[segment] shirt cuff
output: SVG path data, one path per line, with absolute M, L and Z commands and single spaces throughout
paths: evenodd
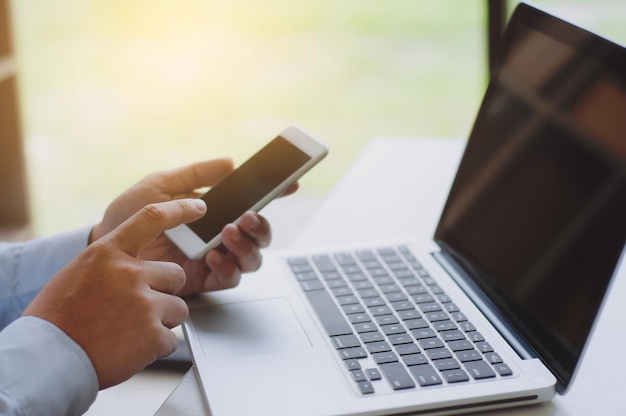
M 24 415 L 78 415 L 86 412 L 97 396 L 99 385 L 96 372 L 89 358 L 83 349 L 60 329 L 51 323 L 36 317 L 28 316 L 17 319 L 0 333 L 0 409 L 9 409 L 9 414 Z

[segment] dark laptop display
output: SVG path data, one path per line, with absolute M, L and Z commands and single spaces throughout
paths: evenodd
M 435 235 L 436 240 L 448 255 L 462 265 L 466 277 L 488 297 L 505 322 L 522 336 L 521 342 L 533 356 L 539 356 L 558 379 L 557 391 L 564 392 L 573 375 L 625 244 L 626 236 L 626 50 L 560 20 L 548 17 L 523 4 L 515 10 L 516 27 L 506 33 L 499 69 L 492 80 L 475 124 Z

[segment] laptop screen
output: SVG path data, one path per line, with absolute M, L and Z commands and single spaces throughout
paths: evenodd
M 437 242 L 456 259 L 506 320 L 558 378 L 557 391 L 563 392 L 570 382 L 626 241 L 626 50 L 587 32 L 522 4 L 516 9 L 506 31 L 498 70 L 491 81 L 474 126 L 435 235 Z

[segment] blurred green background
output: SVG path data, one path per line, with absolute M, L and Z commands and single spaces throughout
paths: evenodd
M 288 124 L 300 125 L 329 144 L 331 152 L 327 159 L 303 179 L 300 194 L 312 201 L 321 200 L 371 138 L 385 136 L 467 137 L 487 83 L 486 54 L 486 0 L 254 0 L 132 0 L 13 0 L 12 5 L 30 189 L 35 235 L 43 235 L 96 222 L 112 199 L 148 173 L 214 157 L 232 156 L 238 165 Z M 624 43 L 626 39 L 624 1 L 564 1 L 548 0 L 535 3 Z

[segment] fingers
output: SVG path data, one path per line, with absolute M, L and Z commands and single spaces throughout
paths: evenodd
M 147 278 L 149 286 L 156 291 L 168 294 L 175 294 L 183 287 L 186 280 L 186 276 L 182 267 L 176 263 L 168 262 L 149 262 L 142 262 L 143 274 Z
M 238 228 L 260 248 L 265 248 L 269 246 L 272 237 L 270 223 L 262 216 L 253 212 L 247 212 L 240 219 Z
M 170 329 L 183 323 L 188 316 L 189 312 L 187 304 L 180 297 L 169 295 L 163 293 L 155 292 L 154 295 L 155 305 L 159 305 L 161 309 L 159 312 L 159 316 L 161 316 L 161 321 L 162 325 Z
M 228 158 L 220 158 L 196 163 L 172 170 L 161 172 L 155 177 L 163 191 L 171 195 L 189 194 L 194 190 L 200 188 L 214 185 L 222 179 L 233 170 L 233 161 Z
M 206 264 L 214 273 L 216 278 L 215 285 L 205 289 L 209 290 L 224 289 L 236 286 L 240 281 L 241 273 L 254 271 L 259 269 L 262 263 L 261 248 L 268 246 L 271 240 L 271 229 L 266 219 L 260 215 L 249 211 L 241 218 L 239 225 L 229 224 L 222 231 L 222 243 L 227 250 L 224 254 L 218 250 L 211 250 L 206 257 Z
M 299 188 L 299 183 L 297 182 L 293 183 L 288 189 L 281 194 L 281 198 L 283 196 L 286 196 L 295 193 Z
M 184 199 L 160 203 L 147 205 L 123 223 L 107 236 L 110 242 L 125 252 L 133 256 L 137 256 L 139 252 L 165 230 L 172 228 L 181 224 L 191 222 L 200 218 L 206 213 L 206 206 L 202 200 L 196 199 Z

